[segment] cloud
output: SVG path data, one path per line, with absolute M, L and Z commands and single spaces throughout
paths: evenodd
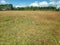
M 39 5 L 40 4 L 36 1 L 32 3 L 28 6 L 38 7 Z
M 50 0 L 50 2 L 44 1 L 40 2 L 36 1 L 30 4 L 29 6 L 38 7 L 49 7 L 47 6 L 55 7 L 59 8 L 60 6 L 60 1 L 56 2 L 54 0 Z
M 36 1 L 32 3 L 28 6 L 39 7 L 48 7 L 48 2 L 45 1 L 41 2 Z
M 56 2 L 55 1 L 51 1 L 50 3 L 49 1 L 49 6 L 56 7 Z
M 39 7 L 48 7 L 48 2 L 44 1 L 43 2 L 39 2 Z
M 60 10 L 60 1 L 56 2 L 52 0 L 50 2 L 44 1 L 40 2 L 36 1 L 28 5 L 30 8 L 30 6 L 37 7 L 49 7 L 47 6 L 56 7 L 58 9 L 59 8 Z M 26 7 L 26 5 L 22 4 L 18 4 L 20 5 L 16 5 L 16 7 Z
M 51 2 L 44 1 L 40 2 L 36 1 L 28 5 L 30 8 L 30 6 L 37 7 L 46 7 L 51 6 L 52 7 L 56 7 L 57 9 L 60 8 L 60 1 L 56 2 L 53 0 L 49 1 Z M 15 6 L 17 7 L 26 7 L 26 4 L 19 4 L 17 5 Z
M 26 5 L 17 5 L 14 7 L 26 7 Z
M 6 0 L 1 0 L 2 5 L 3 4 L 6 4 Z
M 60 8 L 60 1 L 58 1 L 57 4 L 57 9 Z

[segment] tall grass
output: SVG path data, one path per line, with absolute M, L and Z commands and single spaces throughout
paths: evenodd
M 45 16 L 43 13 L 45 12 L 39 13 L 37 13 L 41 11 L 34 12 L 31 14 L 29 14 L 31 11 L 28 13 L 24 12 L 27 14 L 23 14 L 23 15 L 19 13 L 20 14 L 17 13 L 18 15 L 15 14 L 16 13 L 15 11 L 14 13 L 15 15 L 12 15 L 13 13 L 10 14 L 11 13 L 7 14 L 9 13 L 2 13 L 2 16 L 0 16 L 0 45 L 59 45 L 60 37 L 60 31 L 59 33 L 60 29 L 60 14 L 59 16 L 58 12 L 53 13 L 52 11 L 51 14 L 46 13 L 48 14 L 45 13 Z M 6 15 L 3 15 L 4 14 Z

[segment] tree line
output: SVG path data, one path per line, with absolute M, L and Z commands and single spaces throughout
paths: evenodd
M 48 6 L 50 7 L 32 7 L 34 6 L 27 7 L 29 6 L 25 7 L 15 7 L 11 4 L 0 4 L 0 11 L 9 10 L 34 10 L 32 11 L 39 10 L 47 10 L 45 11 L 49 10 L 56 11 L 60 11 L 60 9 L 56 9 L 56 7 Z

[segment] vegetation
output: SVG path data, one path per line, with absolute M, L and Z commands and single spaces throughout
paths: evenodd
M 0 6 L 0 10 L 35 10 L 33 11 L 38 10 L 47 10 L 45 11 L 50 10 L 55 11 L 59 11 L 60 9 L 56 9 L 56 7 L 50 7 L 52 6 L 46 7 L 32 7 L 34 6 L 28 7 L 13 7 L 13 5 L 11 4 L 1 4 Z
M 54 7 L 18 7 L 13 10 L 35 10 L 33 11 L 38 10 L 47 10 L 45 11 L 49 10 L 53 10 L 56 11 L 56 8 Z
M 0 45 L 60 45 L 60 12 L 52 11 L 0 11 Z
M 3 10 L 13 10 L 13 5 L 11 4 L 1 4 L 0 7 L 1 12 Z

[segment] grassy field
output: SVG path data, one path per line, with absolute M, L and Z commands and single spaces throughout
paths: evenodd
M 0 11 L 0 45 L 60 45 L 60 12 L 52 11 Z

